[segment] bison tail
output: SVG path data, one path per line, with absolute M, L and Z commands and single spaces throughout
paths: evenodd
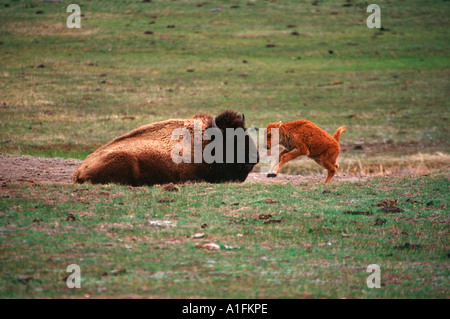
M 341 132 L 347 132 L 347 128 L 344 126 L 342 126 L 338 128 L 334 134 L 333 137 L 338 143 L 341 135 Z

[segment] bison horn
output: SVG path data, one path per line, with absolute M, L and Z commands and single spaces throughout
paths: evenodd
M 212 127 L 218 128 L 216 124 L 216 116 L 214 116 L 212 120 Z
M 245 125 L 245 116 L 243 112 L 242 114 L 242 120 Z

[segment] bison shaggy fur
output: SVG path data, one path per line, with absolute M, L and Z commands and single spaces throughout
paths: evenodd
M 202 136 L 205 130 L 214 126 L 224 132 L 226 128 L 241 128 L 245 130 L 245 117 L 233 111 L 226 111 L 215 117 L 208 114 L 199 114 L 187 119 L 173 119 L 143 126 L 111 141 L 87 157 L 74 173 L 73 178 L 74 183 L 84 183 L 103 184 L 112 183 L 136 186 L 171 183 L 181 183 L 191 181 L 203 181 L 215 183 L 229 181 L 244 181 L 247 176 L 259 159 L 258 154 L 252 140 L 246 135 L 245 151 L 246 159 L 242 164 L 237 161 L 220 163 L 215 162 L 208 164 L 203 159 L 201 163 L 194 163 L 194 121 L 201 121 Z M 190 163 L 175 163 L 171 157 L 172 148 L 181 140 L 172 140 L 172 132 L 178 128 L 185 128 L 190 132 L 192 149 L 191 149 L 192 159 Z M 212 141 L 201 139 L 202 150 Z M 225 157 L 225 141 L 223 152 Z

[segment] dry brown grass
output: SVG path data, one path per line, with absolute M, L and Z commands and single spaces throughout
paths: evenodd
M 354 158 L 348 156 L 339 158 L 338 162 L 340 166 L 336 176 L 373 176 L 394 175 L 417 174 L 426 174 L 440 169 L 445 170 L 450 170 L 450 154 L 440 152 L 436 152 L 431 154 L 425 154 L 419 153 L 411 155 L 401 156 L 373 156 L 369 158 L 359 156 Z M 303 158 L 287 164 L 282 168 L 282 173 L 287 174 L 316 175 L 323 175 L 325 171 L 313 161 L 307 158 Z M 258 165 L 257 170 L 261 171 L 261 165 Z
M 67 27 L 66 23 L 43 23 L 37 24 L 31 23 L 27 21 L 17 21 L 15 22 L 8 23 L 3 26 L 6 30 L 6 31 L 14 34 L 23 35 L 62 35 L 66 36 L 68 35 L 79 36 L 83 35 L 83 36 L 97 33 L 100 29 L 92 28 L 72 29 Z

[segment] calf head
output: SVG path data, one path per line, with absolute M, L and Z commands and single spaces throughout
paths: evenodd
M 264 148 L 271 150 L 271 148 L 276 146 L 279 143 L 280 139 L 279 131 L 281 127 L 282 123 L 283 122 L 277 122 L 275 123 L 271 123 L 266 127 L 264 131 L 265 141 Z M 272 141 L 273 142 L 277 143 L 273 145 Z

